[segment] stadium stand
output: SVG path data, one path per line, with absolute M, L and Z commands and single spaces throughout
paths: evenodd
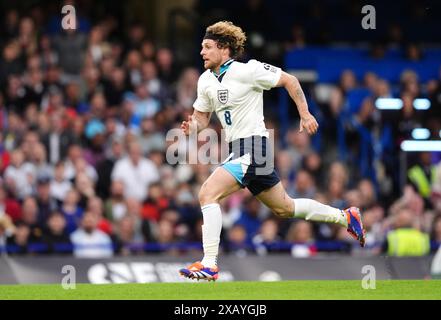
M 11 4 L 2 8 L 0 74 L 0 251 L 13 255 L 40 254 L 78 254 L 78 244 L 91 243 L 90 256 L 117 255 L 132 255 L 163 252 L 178 255 L 183 252 L 200 251 L 201 216 L 197 195 L 200 185 L 215 166 L 169 165 L 166 160 L 166 134 L 191 112 L 201 67 L 200 57 L 189 53 L 183 64 L 180 49 L 155 37 L 142 22 L 125 20 L 119 11 L 102 1 L 96 7 L 110 10 L 107 15 L 98 14 L 90 5 L 83 8 L 78 30 L 70 32 L 61 31 L 59 12 L 44 9 L 47 4 L 15 6 Z M 221 15 L 214 1 L 198 1 L 192 11 L 198 19 L 193 26 L 197 35 L 203 31 L 203 26 L 219 17 L 231 18 L 249 34 L 246 59 L 252 57 L 278 65 L 300 77 L 312 111 L 322 127 L 318 135 L 310 137 L 298 132 L 297 114 L 286 93 L 280 90 L 266 96 L 266 114 L 277 135 L 276 163 L 287 190 L 308 192 L 313 198 L 344 207 L 358 206 L 363 209 L 367 231 L 367 256 L 387 253 L 384 246 L 401 210 L 411 209 L 411 227 L 430 236 L 432 253 L 441 244 L 441 150 L 431 150 L 427 162 L 421 163 L 417 152 L 403 152 L 400 148 L 402 141 L 412 139 L 413 129 L 426 128 L 430 134 L 425 141 L 439 141 L 441 132 L 441 48 L 440 4 L 430 0 L 432 14 L 424 25 L 403 23 L 403 11 L 411 21 L 418 21 L 421 9 L 418 1 L 401 1 L 392 12 L 385 2 L 375 1 L 380 27 L 390 20 L 390 35 L 352 27 L 360 24 L 351 1 L 282 1 L 284 6 L 271 6 L 269 1 L 229 1 L 224 1 Z M 306 247 L 310 254 L 333 252 L 350 253 L 357 251 L 355 242 L 343 230 L 326 225 L 276 219 L 259 203 L 253 203 L 248 191 L 244 190 L 222 202 L 224 226 L 222 244 L 225 252 L 245 251 L 263 255 L 281 251 L 296 255 L 295 246 Z M 378 98 L 399 99 L 400 107 L 395 110 L 378 108 Z M 143 175 L 131 172 L 130 162 L 141 163 Z M 408 170 L 419 163 L 422 169 L 416 179 Z M 417 183 L 426 183 L 430 191 L 422 195 Z M 189 38 L 198 52 L 200 39 Z M 264 23 L 253 24 L 254 19 L 270 19 Z M 306 161 L 315 153 L 320 159 Z M 100 238 L 106 246 L 100 248 Z

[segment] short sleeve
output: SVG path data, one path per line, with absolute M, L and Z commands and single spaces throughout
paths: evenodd
M 205 87 L 203 83 L 202 77 L 200 77 L 198 81 L 197 90 L 197 98 L 193 105 L 194 109 L 195 109 L 201 112 L 213 112 L 213 107 L 205 91 Z
M 247 63 L 250 65 L 252 72 L 252 78 L 253 76 L 252 82 L 255 87 L 262 90 L 268 90 L 276 86 L 281 76 L 282 71 L 281 68 L 276 67 L 269 64 L 265 63 L 255 60 L 251 60 Z

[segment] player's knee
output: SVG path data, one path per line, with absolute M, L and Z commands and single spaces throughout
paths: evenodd
M 198 194 L 198 199 L 201 206 L 203 206 L 209 204 L 218 202 L 218 200 L 214 193 L 207 188 L 205 184 L 203 184 Z
M 282 205 L 284 206 L 279 206 L 272 209 L 272 210 L 274 213 L 276 215 L 281 218 L 292 218 L 294 214 L 294 211 L 292 207 L 288 205 Z

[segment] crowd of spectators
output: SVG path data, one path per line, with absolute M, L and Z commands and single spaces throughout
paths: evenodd
M 73 254 L 79 257 L 100 257 L 158 252 L 177 254 L 193 249 L 200 250 L 202 217 L 197 196 L 200 186 L 217 165 L 169 165 L 166 159 L 166 134 L 191 113 L 200 72 L 199 67 L 179 66 L 170 48 L 160 46 L 146 36 L 144 26 L 132 23 L 123 39 L 113 37 L 118 26 L 112 18 L 91 23 L 89 28 L 46 33 L 42 21 L 10 9 L 1 24 L 0 94 L 0 248 L 10 254 Z M 423 195 L 414 183 L 407 184 L 398 197 L 386 203 L 372 181 L 361 177 L 353 163 L 339 161 L 337 155 L 327 152 L 325 157 L 314 149 L 309 135 L 299 132 L 295 122 L 285 136 L 276 136 L 276 167 L 282 181 L 291 197 L 312 198 L 339 208 L 357 206 L 363 210 L 367 237 L 367 248 L 364 252 L 375 254 L 387 251 L 387 233 L 393 229 L 412 228 L 428 234 L 434 243 L 441 243 L 441 163 L 434 167 L 436 172 L 430 182 L 432 192 Z M 296 256 L 310 256 L 322 251 L 355 252 L 356 243 L 343 228 L 327 224 L 315 224 L 305 221 L 277 219 L 245 189 L 222 201 L 223 217 L 222 245 L 224 252 L 242 254 L 287 251 Z M 376 98 L 390 96 L 390 84 L 373 74 L 366 74 L 363 83 L 358 83 L 350 70 L 342 74 L 341 82 L 335 85 L 328 102 L 323 106 L 327 121 L 323 127 L 329 132 L 329 146 L 334 146 L 335 117 L 342 111 L 346 92 L 357 85 L 368 88 Z M 405 73 L 399 91 L 405 103 L 399 118 L 392 118 L 395 142 L 419 124 L 420 119 L 406 101 L 416 97 L 422 89 L 435 101 L 441 89 L 441 77 L 426 84 L 419 83 L 417 74 Z M 355 118 L 374 131 L 384 120 L 373 107 L 372 99 L 366 99 Z M 427 161 L 420 164 L 425 170 L 438 159 L 435 154 Z M 433 130 L 439 130 L 440 121 L 429 117 Z M 268 127 L 277 127 L 277 119 L 268 119 Z M 384 171 L 384 179 L 394 173 Z M 213 120 L 213 126 L 219 130 L 219 124 Z

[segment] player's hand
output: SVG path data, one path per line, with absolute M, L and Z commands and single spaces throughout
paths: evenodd
M 308 114 L 308 115 L 301 117 L 300 124 L 299 132 L 301 132 L 305 129 L 308 134 L 312 135 L 316 133 L 318 129 L 319 126 L 315 118 L 312 114 Z
M 189 115 L 187 121 L 183 121 L 181 125 L 181 128 L 186 136 L 190 135 L 192 133 L 197 131 L 197 124 L 196 120 L 191 116 L 193 115 Z

